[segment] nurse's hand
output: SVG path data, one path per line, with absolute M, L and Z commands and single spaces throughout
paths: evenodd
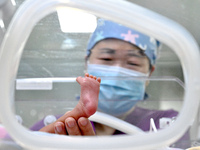
M 65 123 L 61 122 L 56 122 L 54 125 L 54 129 L 56 134 L 67 135 L 80 135 L 78 136 L 82 135 L 91 136 L 95 135 L 95 133 L 93 129 L 93 127 L 91 123 L 88 118 L 82 117 L 80 117 L 77 121 L 72 117 L 67 117 L 69 118 L 65 119 Z
M 41 129 L 40 130 L 40 131 L 50 133 L 54 133 L 68 135 L 95 135 L 92 125 L 88 119 L 86 118 L 88 118 L 96 112 L 98 104 L 98 99 L 101 79 L 87 73 L 86 72 L 85 77 L 77 77 L 76 81 L 80 84 L 81 88 L 80 100 L 79 101 L 74 109 L 68 112 L 67 112 L 53 123 L 46 126 Z

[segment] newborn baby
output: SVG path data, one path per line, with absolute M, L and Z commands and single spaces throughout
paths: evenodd
M 85 126 L 84 125 L 84 120 L 81 122 L 81 118 L 82 120 L 83 117 L 88 118 L 96 112 L 98 105 L 98 100 L 100 85 L 101 79 L 87 73 L 86 72 L 85 77 L 77 77 L 76 80 L 80 85 L 81 87 L 81 91 L 80 100 L 76 106 L 73 110 L 66 113 L 56 121 L 53 123 L 40 129 L 40 131 L 51 133 L 67 134 L 71 134 L 75 135 L 76 133 L 66 133 L 65 125 L 66 123 L 66 128 L 78 128 L 78 126 L 75 126 L 75 121 L 79 120 L 81 123 L 79 127 L 81 128 L 81 125 Z M 78 131 L 75 129 L 71 131 Z

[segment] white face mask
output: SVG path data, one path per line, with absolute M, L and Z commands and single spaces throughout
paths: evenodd
M 143 73 L 128 69 L 114 66 L 101 65 L 93 64 L 88 64 L 88 73 L 98 77 L 102 77 L 100 88 L 98 110 L 99 108 L 99 110 L 112 115 L 117 116 L 121 115 L 125 113 L 131 109 L 139 100 L 143 100 L 145 91 L 145 81 L 142 80 L 130 79 L 130 77 L 146 77 L 149 75 L 147 74 L 143 74 Z M 112 79 L 114 76 L 115 80 Z M 118 79 L 116 78 L 119 77 Z

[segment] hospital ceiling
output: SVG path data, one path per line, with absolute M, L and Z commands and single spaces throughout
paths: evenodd
M 187 29 L 195 38 L 199 45 L 200 45 L 200 26 L 199 28 L 200 20 L 200 11 L 199 7 L 200 5 L 200 1 L 198 0 L 150 0 L 152 1 L 146 0 L 127 0 L 129 1 L 144 7 L 154 11 L 173 20 L 177 22 Z
M 81 34 L 78 35 L 62 33 L 60 30 L 58 18 L 56 13 L 53 14 L 48 16 L 43 19 L 36 25 L 31 34 L 26 44 L 25 49 L 30 51 L 24 54 L 22 58 L 22 62 L 27 60 L 29 58 L 28 62 L 31 64 L 32 63 L 30 58 L 37 57 L 39 56 L 42 61 L 48 54 L 48 57 L 54 57 L 55 55 L 54 50 L 60 51 L 59 55 L 55 56 L 60 58 L 55 60 L 61 62 L 61 66 L 66 65 L 66 57 L 67 57 L 63 51 L 63 47 L 65 48 L 66 44 L 71 43 L 72 46 L 67 48 L 71 48 L 75 45 L 78 53 L 74 53 L 75 59 L 72 60 L 73 61 L 84 63 L 78 57 L 83 54 L 82 48 L 85 47 L 87 43 L 87 39 L 89 35 L 86 36 Z M 198 0 L 191 0 L 193 1 L 185 0 L 150 0 L 152 1 L 146 0 L 129 0 L 129 1 L 154 11 L 173 20 L 177 22 L 187 29 L 194 37 L 200 46 L 199 22 L 200 24 L 200 9 L 199 11 L 200 1 Z M 163 50 L 161 55 L 161 59 L 159 61 L 160 64 L 175 66 L 171 72 L 177 72 L 177 65 L 180 65 L 176 56 L 172 53 L 168 51 Z M 17 8 L 25 1 L 23 0 L 16 0 Z M 27 67 L 27 63 L 23 64 L 25 68 L 29 68 L 30 66 Z M 56 66 L 56 74 L 61 68 L 58 70 Z M 39 53 L 38 53 L 34 50 L 39 50 Z M 38 70 L 35 72 L 43 72 Z M 24 72 L 20 75 L 24 76 Z M 31 76 L 33 74 L 30 70 Z M 71 40 L 65 40 L 69 38 Z M 52 65 L 51 68 L 55 68 Z M 40 66 L 35 68 L 41 68 Z M 26 71 L 26 75 L 29 73 Z M 163 49 L 168 49 L 164 47 Z M 24 67 L 20 67 L 20 69 Z
M 200 46 L 200 36 L 199 32 L 200 28 L 199 26 L 200 22 L 200 11 L 199 7 L 200 5 L 200 1 L 198 0 L 154 0 L 148 1 L 150 0 L 126 0 L 132 2 L 139 5 L 154 11 L 173 20 L 177 22 L 183 26 L 194 36 Z M 52 26 L 56 26 L 58 22 L 56 16 L 54 16 L 55 18 L 48 20 L 52 20 L 49 22 L 51 25 Z M 17 6 L 18 7 L 25 1 L 23 0 L 16 0 Z M 53 23 L 52 21 L 53 19 L 54 21 Z

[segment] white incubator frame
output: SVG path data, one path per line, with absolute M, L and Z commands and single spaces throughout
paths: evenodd
M 81 149 L 125 149 L 138 150 L 162 148 L 171 144 L 181 137 L 193 122 L 195 116 L 199 105 L 200 81 L 200 71 L 199 67 L 200 61 L 200 55 L 198 46 L 196 42 L 189 32 L 177 23 L 149 10 L 123 0 L 43 0 L 28 0 L 22 4 L 14 16 L 7 31 L 0 50 L 0 98 L 0 118 L 12 138 L 20 145 L 28 149 Z M 12 102 L 14 98 L 14 93 L 16 76 L 24 46 L 35 24 L 50 13 L 54 12 L 61 7 L 68 7 L 77 8 L 103 18 L 108 19 L 120 23 L 149 35 L 157 39 L 171 48 L 177 55 L 180 60 L 183 69 L 185 85 L 185 93 L 183 106 L 177 119 L 172 126 L 158 132 L 154 133 L 112 136 L 112 138 L 108 136 L 96 137 L 83 137 L 79 136 L 75 137 L 67 136 L 54 136 L 38 135 L 19 124 L 16 120 L 12 110 Z

